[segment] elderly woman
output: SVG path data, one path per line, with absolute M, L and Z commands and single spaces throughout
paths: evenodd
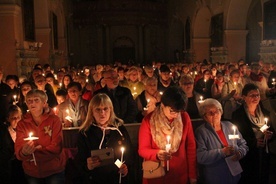
M 118 183 L 120 174 L 121 172 L 122 179 L 122 183 L 127 183 L 127 178 L 125 177 L 128 173 L 128 168 L 131 161 L 131 157 L 133 153 L 130 138 L 126 129 L 123 124 L 123 122 L 121 119 L 117 118 L 113 110 L 112 102 L 106 94 L 100 93 L 93 97 L 89 104 L 89 109 L 86 120 L 80 128 L 80 131 L 77 144 L 78 148 L 77 158 L 76 159 L 80 166 L 84 181 L 81 183 L 98 183 L 96 184 Z M 122 154 L 121 149 L 123 146 L 125 149 L 123 159 L 125 161 L 119 169 L 114 163 L 107 165 L 102 165 L 101 161 L 99 156 L 95 156 L 91 157 L 91 150 L 96 150 L 100 149 L 113 148 L 114 152 L 114 160 L 118 159 L 120 160 Z
M 149 160 L 163 163 L 169 170 L 163 177 L 152 179 L 143 179 L 143 184 L 151 184 L 168 183 L 181 184 L 190 182 L 191 183 L 196 183 L 196 146 L 190 118 L 187 112 L 185 112 L 187 101 L 185 94 L 179 87 L 169 87 L 164 93 L 161 98 L 161 105 L 155 108 L 155 110 L 144 118 L 140 127 L 139 134 L 139 148 L 138 152 L 140 156 L 144 158 L 144 160 Z M 172 145 L 170 150 L 165 149 L 168 142 Z
M 158 81 L 157 78 L 153 77 L 146 77 L 144 81 L 145 85 L 145 89 L 136 99 L 137 106 L 139 111 L 137 119 L 138 122 L 141 122 L 144 116 L 145 116 L 153 111 L 159 103 L 161 99 L 161 96 L 157 90 L 157 85 Z
M 273 132 L 272 128 L 262 131 L 261 132 L 261 128 L 265 125 L 271 126 L 271 122 L 269 119 L 269 113 L 260 103 L 260 99 L 261 95 L 259 89 L 255 84 L 250 83 L 245 85 L 242 91 L 242 95 L 244 102 L 242 106 L 233 113 L 233 123 L 237 125 L 241 133 L 247 142 L 249 147 L 249 151 L 245 158 L 240 161 L 244 171 L 242 175 L 241 183 L 268 183 L 268 179 L 269 157 L 269 153 L 267 149 L 267 144 L 270 140 L 272 136 Z
M 238 161 L 246 155 L 248 148 L 245 141 L 242 136 L 237 129 L 237 131 L 233 130 L 233 124 L 228 121 L 221 121 L 221 117 L 223 112 L 221 104 L 217 100 L 213 99 L 206 99 L 200 106 L 199 112 L 202 117 L 205 121 L 205 124 L 201 125 L 195 132 L 197 144 L 197 161 L 201 169 L 200 178 L 203 183 L 210 184 L 234 184 L 239 182 L 241 175 L 237 173 L 233 176 L 227 163 L 228 159 L 232 160 L 235 164 L 239 165 Z M 230 134 L 235 134 L 239 136 L 239 139 L 230 140 L 229 137 Z

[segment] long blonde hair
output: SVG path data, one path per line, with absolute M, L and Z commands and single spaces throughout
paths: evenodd
M 81 131 L 87 131 L 91 124 L 97 124 L 95 119 L 93 115 L 93 109 L 102 105 L 110 108 L 110 116 L 108 120 L 108 125 L 112 125 L 116 127 L 117 127 L 123 124 L 123 120 L 122 120 L 117 117 L 116 116 L 113 109 L 113 105 L 111 100 L 107 95 L 103 93 L 98 93 L 100 94 L 95 95 L 91 100 L 88 107 L 88 112 L 85 120 L 83 124 L 81 125 L 80 130 Z

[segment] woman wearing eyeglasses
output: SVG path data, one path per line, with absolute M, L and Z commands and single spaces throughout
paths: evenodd
M 268 183 L 269 167 L 269 151 L 268 144 L 273 135 L 273 131 L 270 120 L 269 116 L 269 112 L 260 104 L 260 93 L 259 88 L 254 84 L 250 83 L 245 85 L 242 91 L 242 95 L 244 102 L 242 106 L 233 113 L 232 119 L 234 124 L 236 124 L 241 133 L 246 141 L 249 147 L 249 151 L 247 155 L 241 160 L 241 164 L 244 170 L 242 174 L 241 183 Z M 266 130 L 262 130 L 262 127 L 265 127 L 266 123 L 270 128 Z
M 160 162 L 164 167 L 167 170 L 165 176 L 153 179 L 147 179 L 143 178 L 143 184 L 153 184 L 168 183 L 181 184 L 188 183 L 195 184 L 197 179 L 196 174 L 196 146 L 191 121 L 189 116 L 185 109 L 187 102 L 187 98 L 184 92 L 178 87 L 168 87 L 163 94 L 161 98 L 161 105 L 156 107 L 154 111 L 146 116 L 143 120 L 139 132 L 139 148 L 138 152 L 140 156 L 144 158 L 144 160 L 148 160 Z M 171 144 L 171 149 L 166 150 L 166 144 Z
M 197 161 L 199 165 L 200 176 L 199 179 L 201 183 L 208 184 L 234 184 L 238 183 L 241 176 L 240 173 L 242 171 L 235 173 L 231 173 L 231 167 L 228 166 L 227 162 L 231 162 L 235 165 L 239 165 L 238 161 L 246 155 L 248 148 L 245 141 L 242 136 L 237 129 L 233 130 L 233 124 L 228 121 L 221 121 L 221 117 L 223 112 L 221 104 L 216 100 L 211 98 L 206 100 L 200 105 L 199 112 L 200 114 L 205 121 L 205 123 L 198 128 L 195 133 L 197 145 Z M 237 135 L 239 139 L 230 140 L 229 135 Z
M 112 100 L 105 94 L 99 93 L 93 97 L 89 104 L 88 113 L 86 119 L 80 128 L 77 145 L 78 151 L 76 158 L 77 165 L 80 167 L 82 181 L 78 181 L 78 183 L 85 183 L 89 184 L 93 183 L 100 184 L 112 184 L 119 183 L 119 178 L 121 173 L 121 179 L 122 183 L 127 183 L 127 175 L 129 171 L 129 167 L 131 163 L 133 153 L 132 146 L 129 135 L 126 129 L 123 124 L 123 120 L 117 118 L 113 110 Z M 123 159 L 123 163 L 119 169 L 113 162 L 107 165 L 102 163 L 102 157 L 98 155 L 91 156 L 91 150 L 105 149 L 108 148 L 113 148 L 114 154 L 114 161 Z M 121 148 L 124 148 L 123 158 Z

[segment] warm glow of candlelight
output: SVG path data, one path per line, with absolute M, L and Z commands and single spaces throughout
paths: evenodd
M 66 112 L 69 116 L 69 109 L 66 109 Z
M 134 91 L 136 90 L 136 87 L 133 87 Z
M 234 135 L 235 137 L 236 133 L 236 126 L 233 126 L 232 128 L 234 132 L 233 136 Z
M 266 125 L 268 122 L 268 118 L 265 117 L 264 120 Z
M 33 134 L 31 131 L 29 134 L 29 138 L 31 138 Z
M 163 92 L 159 92 L 160 95 L 163 95 Z
M 86 79 L 86 83 L 88 83 L 88 79 Z
M 62 83 L 59 83 L 59 86 L 62 87 Z
M 200 96 L 200 101 L 204 100 L 203 99 L 203 96 Z
M 150 99 L 147 99 L 147 103 L 151 102 L 150 101 Z

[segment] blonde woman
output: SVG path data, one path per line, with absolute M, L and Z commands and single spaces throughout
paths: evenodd
M 120 174 L 121 174 L 122 178 L 122 183 L 127 183 L 127 178 L 125 177 L 128 173 L 128 167 L 131 161 L 132 149 L 130 138 L 126 129 L 123 125 L 123 121 L 121 119 L 117 118 L 113 110 L 113 106 L 111 101 L 109 97 L 105 94 L 99 93 L 93 97 L 89 104 L 87 116 L 85 121 L 80 128 L 80 131 L 77 144 L 78 149 L 77 160 L 78 164 L 81 168 L 82 175 L 84 180 L 83 183 L 118 183 Z M 91 157 L 91 150 L 96 150 L 100 149 L 113 148 L 114 152 L 114 160 L 121 159 L 121 149 L 123 146 L 125 150 L 123 157 L 124 163 L 119 169 L 115 164 L 111 164 L 103 166 L 99 156 L 95 156 Z

